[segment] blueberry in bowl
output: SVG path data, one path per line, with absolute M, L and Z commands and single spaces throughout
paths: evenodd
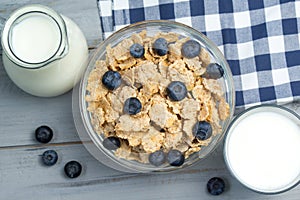
M 224 68 L 223 70 L 222 66 L 217 63 L 210 63 L 206 68 L 206 72 L 204 73 L 202 77 L 212 79 L 218 79 L 222 77 L 223 77 L 224 73 Z
M 185 159 L 184 156 L 181 151 L 174 149 L 173 149 L 169 151 L 167 155 L 167 159 L 170 165 L 173 166 L 181 166 L 184 162 Z
M 154 41 L 153 45 L 153 49 L 157 55 L 162 56 L 166 55 L 168 52 L 168 43 L 166 39 L 164 38 L 158 38 Z
M 183 44 L 181 50 L 181 54 L 182 52 L 183 57 L 189 58 L 193 58 L 199 55 L 200 53 L 201 47 L 199 43 L 197 41 L 193 40 L 189 40 Z
M 165 151 L 159 150 L 158 150 L 154 152 L 149 155 L 149 163 L 155 166 L 158 166 L 156 167 L 163 165 L 166 160 L 166 156 L 164 152 Z
M 167 172 L 182 169 L 207 157 L 222 140 L 233 113 L 235 96 L 232 76 L 228 65 L 222 54 L 214 44 L 201 33 L 192 28 L 177 22 L 158 20 L 160 21 L 146 21 L 137 23 L 124 28 L 114 33 L 109 37 L 98 47 L 90 61 L 78 88 L 73 94 L 73 98 L 78 99 L 73 107 L 79 109 L 77 123 L 75 123 L 79 135 L 83 141 L 90 139 L 85 145 L 95 158 L 108 166 L 121 171 L 148 173 Z
M 186 96 L 187 95 L 187 91 L 186 87 L 184 83 L 179 81 L 172 81 L 168 86 L 166 90 L 167 90 L 167 93 L 170 99 L 174 101 L 179 101 L 183 100 Z
M 104 86 L 109 90 L 113 90 L 117 88 L 121 85 L 121 76 L 118 72 L 114 71 L 107 71 L 102 77 L 102 82 L 103 86 Z
M 130 53 L 132 57 L 137 58 L 141 58 L 144 54 L 145 50 L 144 52 L 144 48 L 141 44 L 135 43 L 134 44 L 130 46 Z
M 142 105 L 139 99 L 134 97 L 131 97 L 127 99 L 126 100 L 124 103 L 124 111 L 125 113 L 130 115 L 134 115 L 140 112 L 142 108 Z
M 193 128 L 193 133 L 195 137 L 196 138 L 200 140 L 206 140 L 211 137 L 212 133 L 213 132 L 212 127 L 209 122 L 205 121 L 200 121 L 196 122 L 196 123 Z
M 108 137 L 103 140 L 103 145 L 106 149 L 110 150 L 114 150 L 118 149 L 121 145 L 119 138 L 111 136 L 112 137 Z

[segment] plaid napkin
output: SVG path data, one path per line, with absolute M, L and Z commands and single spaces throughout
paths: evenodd
M 113 32 L 125 26 L 139 21 L 156 19 L 173 20 L 183 23 L 192 27 L 203 33 L 216 44 L 225 56 L 231 68 L 234 78 L 236 93 L 236 107 L 243 108 L 262 103 L 286 103 L 300 99 L 300 0 L 251 0 L 247 1 L 243 0 L 195 0 L 98 0 L 98 5 L 102 30 L 104 39 Z

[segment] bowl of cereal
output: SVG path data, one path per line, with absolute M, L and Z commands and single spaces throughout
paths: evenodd
M 214 44 L 205 36 L 191 27 L 175 22 L 158 20 L 160 21 L 145 21 L 130 25 L 114 33 L 100 44 L 92 56 L 78 89 L 73 91 L 73 98 L 76 103 L 73 107 L 79 111 L 74 113 L 77 119 L 75 124 L 82 141 L 94 157 L 107 166 L 121 171 L 146 173 L 155 172 L 166 172 L 184 168 L 204 159 L 211 153 L 222 140 L 234 112 L 235 100 L 235 94 L 232 76 L 230 69 L 222 54 Z

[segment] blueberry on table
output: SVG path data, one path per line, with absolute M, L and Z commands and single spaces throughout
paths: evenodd
M 119 87 L 120 86 L 122 81 L 121 76 L 119 72 L 113 71 L 110 70 L 110 71 L 105 72 L 102 78 L 102 82 L 105 87 L 109 90 L 113 90 Z
M 71 161 L 67 163 L 66 164 L 64 167 L 64 171 L 67 177 L 71 178 L 75 178 L 79 176 L 81 174 L 82 168 L 81 164 L 79 162 L 75 161 Z
M 157 150 L 159 151 L 156 151 L 150 154 L 149 157 L 149 163 L 153 165 L 158 167 L 158 166 L 162 165 L 165 161 L 166 158 L 164 157 L 166 157 L 164 152 L 161 150 Z
M 119 138 L 111 136 L 106 138 L 103 141 L 103 145 L 106 149 L 111 150 L 115 150 L 119 148 L 120 148 L 121 144 L 120 140 L 119 139 Z
M 131 115 L 134 115 L 140 112 L 142 107 L 142 105 L 139 99 L 134 97 L 130 97 L 132 98 L 129 98 L 125 101 L 123 111 L 124 109 L 124 113 Z
M 189 40 L 183 44 L 181 50 L 182 56 L 186 58 L 193 58 L 199 55 L 200 54 L 201 46 L 197 41 L 193 40 Z
M 178 150 L 174 149 L 173 149 L 169 151 L 167 155 L 167 159 L 168 163 L 172 166 L 180 166 L 184 163 L 185 159 L 183 154 Z
M 50 142 L 53 136 L 53 131 L 50 127 L 43 125 L 45 126 L 42 126 L 38 127 L 35 131 L 35 136 L 36 140 L 40 142 L 41 143 L 46 143 Z
M 207 188 L 208 192 L 212 195 L 219 195 L 224 192 L 225 187 L 225 183 L 224 180 L 218 177 L 214 177 L 210 179 L 207 183 Z
M 153 44 L 153 49 L 156 54 L 160 56 L 163 56 L 167 54 L 168 52 L 168 43 L 166 39 L 162 38 L 159 38 L 155 40 Z
M 167 94 L 171 100 L 176 101 L 180 101 L 184 99 L 187 95 L 187 89 L 184 83 L 179 81 L 173 81 L 168 85 L 166 90 L 167 92 Z
M 131 45 L 130 49 L 130 53 L 132 57 L 136 58 L 140 58 L 143 57 L 144 53 L 144 47 L 141 45 L 137 43 L 136 43 L 132 45 Z
M 56 163 L 58 159 L 58 155 L 56 151 L 52 150 L 49 150 L 45 151 L 42 155 L 42 161 L 45 165 L 49 166 L 53 166 L 52 165 L 56 164 Z
M 202 77 L 210 79 L 218 79 L 222 77 L 223 77 L 224 73 L 224 70 L 219 64 L 215 63 L 211 63 L 206 67 L 206 71 L 202 76 Z
M 212 127 L 210 123 L 205 121 L 198 121 L 194 126 L 192 131 L 194 136 L 198 139 L 201 140 L 205 140 L 209 138 L 210 136 L 211 138 L 212 132 Z

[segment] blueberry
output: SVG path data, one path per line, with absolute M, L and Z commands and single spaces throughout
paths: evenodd
M 38 127 L 35 131 L 35 136 L 36 140 L 40 142 L 41 143 L 46 143 L 50 142 L 53 136 L 53 131 L 50 127 L 46 126 L 42 126 Z
M 144 54 L 144 47 L 141 45 L 137 43 L 133 44 L 130 48 L 130 53 L 132 57 L 137 58 L 141 58 Z
M 153 165 L 158 167 L 158 166 L 162 165 L 165 161 L 165 153 L 161 150 L 157 150 L 159 151 L 156 151 L 150 154 L 149 157 L 149 162 Z
M 105 87 L 109 90 L 113 90 L 119 87 L 120 86 L 122 81 L 121 76 L 119 73 L 120 72 L 112 71 L 109 71 L 105 72 L 105 73 L 102 78 L 102 82 Z
M 119 139 L 119 138 L 111 136 L 112 137 L 108 137 L 103 140 L 103 145 L 106 149 L 110 150 L 114 150 L 118 149 L 121 145 L 121 143 Z
M 167 87 L 167 91 L 166 89 L 168 95 L 171 100 L 176 101 L 180 101 L 186 97 L 187 93 L 187 89 L 184 83 L 183 83 L 179 81 L 175 81 L 171 82 Z
M 58 159 L 58 155 L 56 151 L 52 150 L 49 150 L 45 151 L 42 155 L 42 161 L 45 165 L 49 166 L 53 166 L 52 165 L 56 164 L 56 163 Z
M 71 178 L 75 178 L 79 176 L 81 174 L 82 168 L 81 164 L 79 162 L 75 161 L 71 161 L 67 163 L 66 164 L 64 167 L 64 171 L 67 177 Z
M 153 44 L 153 48 L 154 52 L 160 56 L 163 56 L 167 54 L 168 52 L 168 44 L 166 39 L 162 38 L 158 38 L 158 40 L 157 38 Z
M 189 40 L 183 44 L 181 50 L 182 55 L 186 58 L 193 58 L 199 55 L 200 53 L 201 47 L 199 43 L 197 41 L 193 40 Z
M 194 136 L 198 139 L 201 140 L 205 140 L 209 138 L 210 136 L 211 138 L 212 132 L 212 127 L 209 122 L 203 121 L 198 121 L 194 126 L 192 131 Z
M 218 79 L 222 77 L 223 77 L 224 73 L 224 70 L 219 64 L 215 63 L 211 63 L 206 67 L 206 71 L 202 76 L 202 77 L 212 79 Z
M 142 107 L 142 105 L 138 98 L 132 97 L 130 98 L 129 98 L 125 101 L 124 106 L 124 113 L 131 115 L 134 115 L 140 112 Z
M 183 154 L 178 150 L 172 149 L 174 150 L 170 150 L 167 155 L 167 159 L 168 163 L 172 166 L 180 166 L 184 163 L 185 159 Z
M 210 179 L 207 183 L 207 188 L 208 192 L 212 195 L 219 195 L 224 192 L 225 187 L 225 183 L 224 180 L 218 177 L 214 177 Z

